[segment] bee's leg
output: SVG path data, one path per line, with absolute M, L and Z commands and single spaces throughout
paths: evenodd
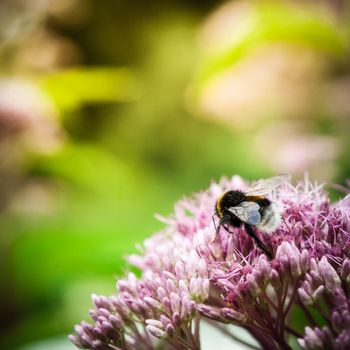
M 218 236 L 220 229 L 220 224 L 217 226 L 215 222 L 214 217 L 215 213 L 213 216 L 212 214 L 212 220 L 215 230 L 215 234 L 214 238 L 210 241 L 210 244 L 214 243 L 216 240 Z
M 216 229 L 214 238 L 211 240 L 210 244 L 214 243 L 216 240 L 219 234 L 221 226 L 222 227 L 224 227 L 226 231 L 228 231 L 229 232 L 225 224 L 227 223 L 227 217 L 225 217 L 221 218 L 218 225 L 216 226 L 214 219 L 214 216 L 212 216 L 213 221 L 215 229 Z
M 273 258 L 271 253 L 270 252 L 267 248 L 257 236 L 254 231 L 252 227 L 250 225 L 246 224 L 244 226 L 249 236 L 253 238 L 255 241 L 258 247 L 271 259 Z
M 233 235 L 231 234 L 235 234 L 235 232 L 229 229 L 231 228 L 228 226 L 224 226 L 225 229 L 227 233 Z
M 215 230 L 217 230 L 217 228 L 214 218 L 215 214 L 213 215 L 212 216 L 212 220 Z
M 219 225 L 218 224 L 217 228 L 215 224 L 216 229 L 215 231 L 215 235 L 213 239 L 211 240 L 209 244 L 213 244 L 216 240 L 218 237 L 220 229 L 221 226 Z

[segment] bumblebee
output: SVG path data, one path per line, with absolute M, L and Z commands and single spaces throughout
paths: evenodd
M 218 200 L 215 207 L 215 213 L 219 218 L 219 223 L 216 232 L 216 238 L 222 226 L 228 233 L 232 233 L 229 227 L 240 227 L 243 225 L 248 235 L 252 237 L 260 249 L 271 259 L 272 255 L 267 248 L 255 233 L 254 226 L 261 231 L 268 233 L 275 231 L 281 222 L 281 215 L 276 205 L 271 200 L 266 197 L 270 192 L 289 180 L 289 175 L 281 175 L 262 180 L 258 182 L 248 190 L 244 192 L 239 190 L 230 190 L 224 193 Z

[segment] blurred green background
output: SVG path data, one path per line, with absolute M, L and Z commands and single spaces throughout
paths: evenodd
M 128 269 L 122 257 L 136 251 L 135 245 L 163 226 L 154 217 L 154 213 L 169 214 L 175 201 L 183 196 L 207 187 L 211 180 L 235 174 L 254 179 L 280 173 L 292 173 L 295 180 L 308 171 L 314 180 L 344 184 L 350 173 L 349 148 L 350 112 L 349 7 L 346 1 L 216 1 L 176 0 L 144 2 L 120 0 L 62 0 L 58 1 L 2 0 L 0 4 L 0 264 L 0 348 L 28 350 L 48 349 L 61 350 L 73 348 L 66 339 L 74 324 L 88 317 L 91 293 L 109 294 L 114 292 L 115 279 Z

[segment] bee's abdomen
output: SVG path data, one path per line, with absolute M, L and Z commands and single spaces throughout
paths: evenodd
M 263 198 L 259 198 L 256 200 L 253 201 L 255 202 L 262 208 L 266 208 L 270 206 L 271 205 L 271 201 L 265 197 L 261 197 Z M 246 197 L 249 198 L 255 198 L 253 197 Z
M 262 230 L 266 232 L 271 232 L 275 230 L 279 225 L 281 220 L 281 216 L 278 209 L 274 204 L 270 202 L 271 203 L 267 206 L 263 207 L 262 205 L 261 210 L 261 220 L 258 226 Z

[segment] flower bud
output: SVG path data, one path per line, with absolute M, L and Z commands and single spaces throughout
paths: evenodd
M 196 307 L 196 303 L 192 300 L 189 301 L 188 310 L 189 314 L 192 315 L 195 313 Z
M 306 347 L 312 349 L 323 349 L 323 343 L 322 341 L 314 330 L 309 327 L 306 327 L 305 330 L 305 334 L 304 339 Z
M 166 311 L 170 313 L 172 312 L 171 302 L 169 298 L 167 297 L 166 297 L 162 299 L 162 303 Z
M 334 330 L 338 333 L 342 333 L 341 332 L 344 327 L 344 324 L 341 316 L 338 311 L 334 311 L 332 314 L 332 315 L 331 319 Z
M 92 295 L 92 300 L 94 304 L 95 304 L 97 308 L 102 308 L 109 309 L 110 307 L 110 305 L 108 301 L 108 298 L 104 296 L 98 296 L 95 294 Z
M 68 338 L 73 344 L 79 348 L 83 348 L 84 346 L 78 337 L 74 335 L 69 335 Z
M 259 271 L 261 272 L 262 276 L 266 282 L 269 277 L 270 271 L 271 271 L 271 267 L 267 260 L 266 256 L 263 254 L 264 255 L 260 255 L 259 260 Z
M 164 257 L 163 255 L 162 262 L 164 270 L 167 270 L 164 272 L 167 272 L 172 269 L 172 265 L 170 259 L 165 255 Z
M 221 313 L 225 318 L 238 323 L 243 324 L 246 322 L 246 318 L 245 315 L 239 312 L 229 308 L 222 308 L 221 311 Z
M 301 254 L 299 260 L 300 267 L 302 275 L 303 274 L 305 274 L 308 268 L 309 264 L 309 252 L 305 249 L 304 249 Z
M 166 329 L 165 329 L 167 333 L 169 336 L 173 336 L 175 333 L 175 329 L 174 324 L 173 326 L 170 322 L 166 327 Z
M 270 273 L 270 279 L 272 287 L 276 290 L 276 292 L 280 290 L 282 286 L 282 284 L 280 278 L 280 277 L 277 271 L 273 269 Z
M 84 346 L 90 348 L 91 348 L 91 347 L 93 343 L 93 339 L 86 334 L 83 334 L 80 339 L 81 339 Z
M 171 320 L 167 317 L 165 315 L 161 315 L 160 318 L 161 323 L 162 323 L 164 329 L 166 327 L 167 325 L 167 324 L 171 323 Z
M 102 321 L 102 326 L 106 334 L 113 334 L 114 328 L 110 322 L 106 321 L 104 321 L 103 323 Z
M 81 324 L 77 324 L 79 325 L 75 325 L 74 328 L 75 333 L 80 337 L 84 334 L 84 332 L 83 328 Z
M 199 304 L 198 306 L 197 304 L 197 310 L 205 316 L 206 316 L 209 318 L 222 322 L 227 322 L 227 320 L 221 315 L 220 311 L 221 310 L 214 307 L 203 304 Z
M 147 325 L 146 328 L 151 334 L 157 338 L 162 338 L 166 336 L 168 334 L 165 331 L 157 327 L 152 325 Z
M 321 297 L 324 291 L 325 287 L 322 285 L 318 287 L 312 294 L 312 299 L 315 301 Z
M 145 303 L 152 307 L 156 309 L 161 309 L 162 307 L 162 306 L 158 301 L 153 298 L 149 297 L 146 297 L 143 299 Z
M 145 320 L 146 325 L 151 325 L 157 327 L 161 329 L 164 328 L 162 322 L 158 320 L 154 319 L 149 319 Z
M 186 283 L 184 280 L 180 280 L 179 283 L 179 289 L 184 292 L 188 294 L 189 292 L 187 281 Z
M 184 280 L 186 279 L 186 275 L 184 266 L 183 262 L 180 261 L 175 264 L 175 270 L 176 274 L 179 279 Z
M 323 256 L 318 264 L 320 274 L 324 280 L 325 284 L 325 286 L 328 292 L 332 292 L 333 289 L 339 286 L 340 286 L 341 282 L 339 277 L 337 273 L 334 268 L 330 265 L 326 257 L 324 256 Z
M 117 328 L 122 329 L 124 329 L 124 323 L 120 316 L 118 315 L 111 315 L 109 319 L 112 325 Z
M 206 263 L 204 259 L 199 259 L 199 261 L 197 265 L 198 275 L 203 278 L 208 278 L 208 268 Z
M 302 303 L 306 306 L 311 306 L 313 303 L 313 301 L 311 297 L 303 288 L 299 288 L 298 291 L 299 297 Z
M 166 284 L 168 292 L 174 292 L 176 291 L 176 287 L 174 282 L 172 281 L 174 280 L 168 279 L 167 278 Z
M 177 312 L 176 311 L 173 315 L 172 319 L 172 323 L 177 326 L 179 326 L 180 325 L 182 320 L 181 321 L 181 317 L 179 313 Z
M 167 294 L 166 290 L 162 287 L 158 287 L 157 292 L 158 298 L 161 299 L 165 298 L 167 295 Z
M 260 289 L 257 284 L 254 276 L 252 275 L 254 274 L 250 274 L 246 276 L 247 282 L 248 287 L 251 293 L 255 295 L 259 294 L 260 293 Z
M 99 310 L 100 315 L 106 318 L 109 318 L 110 314 L 111 315 L 109 311 L 107 309 L 101 308 Z
M 299 262 L 299 257 L 298 259 L 292 258 L 291 258 L 289 262 L 290 264 L 290 268 L 291 274 L 293 278 L 297 279 L 302 273 Z
M 203 282 L 202 286 L 202 290 L 201 292 L 203 297 L 203 301 L 207 299 L 209 297 L 209 293 L 210 283 L 209 279 L 205 279 Z
M 171 293 L 170 296 L 171 307 L 173 312 L 176 313 L 180 313 L 181 299 L 178 294 L 174 293 Z
M 181 311 L 180 315 L 183 320 L 189 313 L 190 315 L 189 304 L 190 300 L 189 299 L 187 296 L 185 296 L 182 298 L 181 305 Z

